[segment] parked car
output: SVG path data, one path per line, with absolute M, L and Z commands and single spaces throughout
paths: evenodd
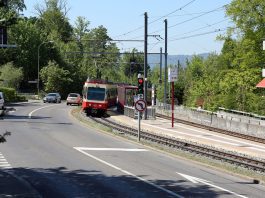
M 82 96 L 81 98 L 80 94 L 76 93 L 69 93 L 67 98 L 66 100 L 66 104 L 69 105 L 75 104 L 77 105 L 81 105 L 82 103 Z
M 0 109 L 3 110 L 4 110 L 5 107 L 4 106 L 5 103 L 4 98 L 3 92 L 0 92 Z
M 51 103 L 51 102 L 56 103 L 61 103 L 61 97 L 59 93 L 49 93 L 43 98 L 43 102 L 46 103 L 46 102 Z

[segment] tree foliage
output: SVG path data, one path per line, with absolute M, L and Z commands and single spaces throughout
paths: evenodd
M 69 71 L 59 67 L 59 65 L 54 62 L 50 61 L 47 66 L 42 68 L 40 72 L 40 75 L 43 82 L 44 82 L 45 88 L 44 90 L 47 92 L 63 92 L 64 88 L 69 86 L 72 81 L 73 83 L 73 81 L 70 76 L 70 72 Z M 65 94 L 67 93 L 62 93 Z
M 15 68 L 12 62 L 10 62 L 0 67 L 0 77 L 1 81 L 0 82 L 0 86 L 10 87 L 11 88 L 18 89 L 21 81 L 23 77 L 23 74 L 22 67 L 18 68 Z
M 261 79 L 261 69 L 264 62 L 264 51 L 261 50 L 263 36 L 265 32 L 264 19 L 265 5 L 264 1 L 260 0 L 249 1 L 247 0 L 233 0 L 226 8 L 227 16 L 231 18 L 235 26 L 230 28 L 225 35 L 219 37 L 224 43 L 220 55 L 212 54 L 206 59 L 194 56 L 192 60 L 188 62 L 185 72 L 184 104 L 188 106 L 196 106 L 202 104 L 203 108 L 209 110 L 216 110 L 220 107 L 265 114 L 265 110 L 262 106 L 264 103 L 264 98 L 262 97 L 262 90 L 257 89 L 256 85 Z

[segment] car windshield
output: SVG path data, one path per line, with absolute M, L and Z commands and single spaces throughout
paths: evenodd
M 90 100 L 98 100 L 98 101 L 106 99 L 105 98 L 105 88 L 89 87 L 87 93 L 87 99 Z
M 78 97 L 78 94 L 69 94 L 68 97 Z
M 56 96 L 56 94 L 55 93 L 51 93 L 46 96 Z

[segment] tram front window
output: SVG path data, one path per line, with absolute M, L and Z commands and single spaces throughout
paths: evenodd
M 105 98 L 105 88 L 89 87 L 88 88 L 87 94 L 87 98 L 88 100 L 92 100 L 103 101 Z

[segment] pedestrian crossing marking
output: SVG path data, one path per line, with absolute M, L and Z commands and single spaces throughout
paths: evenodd
M 12 167 L 5 158 L 1 152 L 0 153 L 0 169 L 11 169 Z

